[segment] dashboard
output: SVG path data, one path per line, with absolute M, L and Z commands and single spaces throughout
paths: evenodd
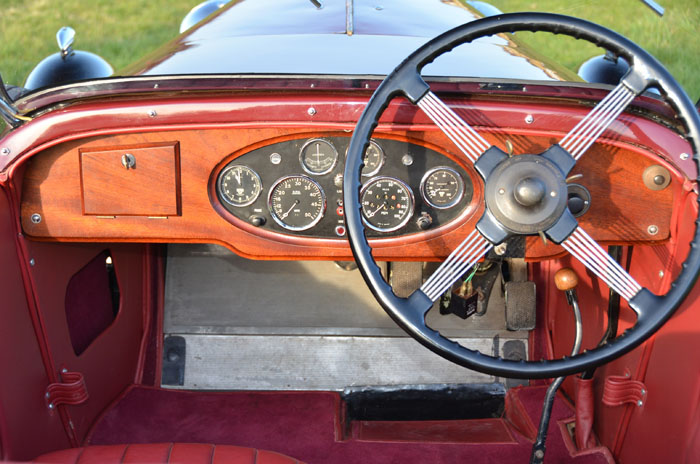
M 259 147 L 227 163 L 216 176 L 217 182 L 216 190 L 219 203 L 232 215 L 257 227 L 283 233 L 292 233 L 313 237 L 337 238 L 345 235 L 343 193 L 343 172 L 350 138 L 346 136 L 296 138 Z M 461 165 L 435 150 L 416 143 L 385 138 L 374 138 L 365 152 L 361 196 L 363 218 L 370 237 L 396 236 L 415 233 L 444 225 L 452 221 L 471 204 L 474 191 L 472 177 Z
M 19 193 L 21 227 L 26 235 L 39 240 L 64 241 L 218 243 L 242 256 L 257 259 L 308 259 L 347 260 L 352 256 L 344 231 L 342 193 L 345 160 L 352 129 L 369 95 L 281 91 L 258 94 L 191 96 L 153 101 L 89 102 L 38 118 L 27 133 L 35 146 L 14 169 L 21 169 Z M 390 103 L 365 155 L 360 204 L 374 256 L 382 260 L 443 260 L 474 228 L 483 210 L 483 181 L 444 134 L 418 108 L 403 100 Z M 626 114 L 574 167 L 572 182 L 587 198 L 578 220 L 599 243 L 662 243 L 671 237 L 675 198 L 682 196 L 682 175 L 670 160 L 686 149 L 686 143 L 671 130 L 648 119 Z M 549 100 L 461 99 L 445 97 L 455 111 L 475 127 L 489 143 L 521 153 L 539 153 L 561 138 L 563 132 L 589 111 L 585 106 L 553 105 Z M 543 260 L 564 254 L 562 247 L 544 243 L 537 237 L 526 237 L 525 259 Z M 664 176 L 664 186 L 660 189 L 645 183 L 650 171 Z

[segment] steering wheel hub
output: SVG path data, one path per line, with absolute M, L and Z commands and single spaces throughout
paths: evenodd
M 533 155 L 520 155 L 507 158 L 497 165 L 489 174 L 486 180 L 485 197 L 487 207 L 497 221 L 512 233 L 521 234 L 534 234 L 547 229 L 557 222 L 567 205 L 566 182 L 560 169 L 551 161 L 543 156 Z

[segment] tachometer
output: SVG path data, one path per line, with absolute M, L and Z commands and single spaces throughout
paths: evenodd
M 422 179 L 420 189 L 424 200 L 430 205 L 439 209 L 446 209 L 456 205 L 461 199 L 464 193 L 464 183 L 460 175 L 454 169 L 447 167 L 437 167 L 427 172 Z
M 252 204 L 258 197 L 262 190 L 262 183 L 258 174 L 252 169 L 243 165 L 233 165 L 224 170 L 219 176 L 218 185 L 218 190 L 221 197 L 227 202 L 236 207 L 242 207 Z
M 309 177 L 301 175 L 283 177 L 276 181 L 270 190 L 268 201 L 268 207 L 272 217 L 283 228 L 294 231 L 301 231 L 311 228 L 319 222 L 325 213 L 326 205 L 325 195 L 320 185 Z
M 403 182 L 397 179 L 389 177 L 375 177 L 365 184 L 361 191 L 362 216 L 367 226 L 379 232 L 389 232 L 397 230 L 404 226 L 410 219 L 413 213 L 414 201 L 411 189 Z

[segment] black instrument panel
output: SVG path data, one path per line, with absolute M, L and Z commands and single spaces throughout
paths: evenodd
M 226 164 L 216 175 L 216 193 L 220 204 L 235 217 L 261 228 L 281 233 L 324 238 L 337 238 L 345 235 L 342 187 L 342 179 L 350 137 L 330 136 L 297 139 L 274 143 L 250 151 Z M 441 226 L 455 219 L 472 202 L 473 188 L 471 178 L 463 168 L 448 157 L 422 145 L 392 139 L 374 138 L 366 153 L 361 194 L 362 211 L 369 237 L 392 237 L 416 233 Z

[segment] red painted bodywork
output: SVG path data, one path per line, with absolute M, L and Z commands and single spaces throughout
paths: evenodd
M 179 96 L 150 94 L 79 103 L 41 116 L 4 138 L 3 145 L 11 148 L 11 155 L 0 159 L 3 190 L 3 252 L 18 265 L 2 267 L 3 279 L 15 279 L 14 293 L 4 293 L 12 312 L 3 312 L 4 321 L 12 317 L 15 330 L 1 339 L 6 353 L 19 351 L 26 360 L 15 370 L 39 391 L 58 379 L 58 371 L 64 367 L 84 373 L 91 399 L 87 405 L 60 406 L 51 414 L 33 393 L 34 413 L 20 414 L 9 400 L 31 394 L 31 389 L 2 389 L 2 421 L 21 425 L 1 428 L 4 455 L 15 459 L 32 457 L 39 452 L 80 444 L 97 417 L 129 384 L 142 381 L 144 367 L 150 364 L 148 380 L 158 385 L 160 350 L 150 340 L 159 333 L 162 316 L 147 309 L 156 306 L 162 293 L 162 272 L 150 247 L 136 244 L 61 244 L 30 241 L 19 235 L 18 204 L 24 163 L 48 147 L 67 141 L 107 134 L 222 127 L 294 126 L 320 130 L 351 130 L 370 96 L 367 90 L 332 92 L 332 80 L 322 92 L 279 89 L 263 93 L 242 91 L 223 95 Z M 665 457 L 672 456 L 679 462 L 693 458 L 697 444 L 698 392 L 700 388 L 697 359 L 689 353 L 698 352 L 700 321 L 692 294 L 688 304 L 653 340 L 628 355 L 598 370 L 594 383 L 597 399 L 605 376 L 627 373 L 649 386 L 649 400 L 643 407 L 629 406 L 610 408 L 597 402 L 595 428 L 598 438 L 625 462 L 643 462 L 650 450 L 634 445 L 640 441 L 652 442 L 658 426 L 673 431 L 674 452 L 659 446 Z M 688 144 L 669 129 L 647 119 L 627 114 L 604 137 L 609 144 L 631 147 L 642 156 L 653 156 L 676 173 L 675 189 L 689 200 L 675 205 L 673 239 L 663 246 L 635 248 L 631 270 L 639 282 L 658 292 L 663 291 L 685 254 L 682 243 L 687 242 L 695 212 L 690 180 L 696 176 L 693 163 L 680 157 L 689 150 Z M 508 94 L 479 93 L 466 98 L 450 98 L 451 92 L 444 94 L 456 111 L 485 134 L 506 135 L 514 142 L 515 152 L 527 152 L 529 134 L 559 139 L 589 108 L 564 103 L 562 96 L 584 94 L 597 100 L 605 92 L 587 88 L 556 89 L 557 102 L 550 95 L 529 98 L 524 102 Z M 123 295 L 122 309 L 115 323 L 87 349 L 83 356 L 74 356 L 62 311 L 63 294 L 69 278 L 95 255 L 107 247 L 112 251 Z M 555 271 L 565 265 L 575 268 L 581 277 L 579 293 L 584 310 L 585 348 L 594 346 L 605 326 L 604 309 L 598 302 L 606 300 L 607 289 L 576 263 L 566 258 L 533 265 L 531 272 L 538 285 L 543 319 L 531 355 L 560 356 L 569 350 L 573 334 L 572 322 L 562 295 L 549 284 Z M 397 123 L 415 130 L 432 129 L 429 120 L 406 101 L 395 101 L 386 112 L 378 130 L 390 131 Z M 38 446 L 35 437 L 30 448 L 23 439 L 38 427 L 44 427 Z M 666 111 L 651 99 L 641 99 L 640 106 Z M 629 310 L 623 310 L 621 329 L 634 322 Z M 674 398 L 695 398 L 695 404 L 682 404 Z M 528 113 L 537 115 L 532 125 L 524 122 Z M 564 389 L 573 396 L 572 384 L 567 382 Z M 317 111 L 312 117 L 307 110 L 312 105 Z M 658 279 L 658 270 L 665 271 L 665 279 Z M 157 332 L 146 332 L 147 327 L 155 327 Z
M 133 384 L 160 386 L 164 277 L 162 249 L 146 243 L 84 243 L 34 242 L 23 235 L 19 212 L 24 171 L 29 160 L 57 144 L 108 135 L 216 128 L 296 127 L 316 131 L 351 131 L 380 79 L 375 76 L 287 76 L 221 75 L 217 76 L 151 76 L 109 79 L 38 91 L 15 102 L 20 111 L 34 120 L 3 136 L 0 145 L 9 152 L 0 157 L 0 353 L 0 371 L 4 377 L 0 390 L 0 459 L 31 459 L 42 453 L 85 444 L 95 435 L 94 425 L 108 416 L 111 406 L 135 390 Z M 700 287 L 696 287 L 674 318 L 643 346 L 598 370 L 593 380 L 595 434 L 620 462 L 699 462 L 700 456 Z M 546 137 L 555 143 L 610 91 L 601 85 L 531 83 L 500 86 L 480 79 L 436 80 L 430 86 L 469 123 L 489 138 L 500 142 L 510 138 L 516 153 L 528 153 L 530 136 Z M 696 165 L 683 154 L 693 153 L 679 132 L 669 107 L 650 96 L 635 99 L 635 111 L 624 114 L 602 138 L 610 146 L 622 146 L 667 167 L 673 174 L 674 207 L 670 241 L 652 246 L 626 246 L 625 256 L 636 279 L 654 292 L 664 292 L 679 269 L 697 217 Z M 584 348 L 595 347 L 606 325 L 607 286 L 562 252 L 562 258 L 530 264 L 530 276 L 538 288 L 538 325 L 530 340 L 531 359 L 558 357 L 569 353 L 573 337 L 573 320 L 562 293 L 551 285 L 555 271 L 565 266 L 573 267 L 580 277 L 579 292 L 584 321 Z M 68 280 L 104 248 L 112 252 L 121 292 L 121 308 L 115 321 L 77 357 L 71 344 L 63 307 Z M 131 72 L 147 74 L 170 68 L 172 73 L 191 72 L 177 67 L 179 58 L 196 52 L 199 42 L 218 27 L 229 35 L 276 30 L 278 34 L 297 32 L 284 15 L 268 15 L 268 22 L 256 23 L 234 14 L 217 16 L 208 26 L 198 27 L 160 51 L 154 60 L 134 65 Z M 436 35 L 436 29 L 453 21 L 454 8 L 445 2 L 423 13 L 433 15 L 424 30 L 402 21 L 358 21 L 356 34 Z M 43 396 L 49 384 L 59 382 L 61 369 L 83 373 L 90 398 L 88 403 L 49 408 Z M 628 376 L 645 384 L 647 392 L 642 406 L 604 406 L 600 401 L 606 376 Z M 429 119 L 405 100 L 395 100 L 385 113 L 377 130 L 435 131 Z M 534 433 L 533 414 L 511 396 L 508 401 L 510 424 L 530 439 Z M 306 32 L 344 34 L 341 8 L 334 4 L 321 13 L 334 16 L 334 21 L 304 22 Z M 96 461 L 124 455 L 125 448 L 88 450 Z M 623 303 L 619 333 L 635 322 L 632 311 Z M 270 240 L 280 241 L 293 250 L 300 239 L 268 233 Z M 360 432 L 386 440 L 397 430 L 389 428 Z M 350 249 L 340 239 L 315 241 L 317 245 Z M 267 257 L 246 252 L 245 244 L 225 243 L 236 252 L 256 258 Z M 183 447 L 184 458 L 210 448 Z M 575 397 L 572 378 L 563 385 L 568 397 Z M 232 223 L 250 234 L 264 234 L 248 225 Z M 338 435 L 341 427 L 335 420 L 325 433 Z M 510 38 L 501 55 L 515 55 Z M 541 63 L 525 59 L 527 69 L 541 69 Z M 138 449 L 162 454 L 162 445 Z M 482 439 L 470 437 L 482 444 L 494 436 L 486 431 Z M 222 40 L 208 48 L 221 55 Z M 446 141 L 444 150 L 457 154 L 457 149 Z M 66 458 L 74 457 L 83 451 L 69 450 Z M 256 3 L 244 1 L 238 11 Z M 305 10 L 311 19 L 318 12 Z

